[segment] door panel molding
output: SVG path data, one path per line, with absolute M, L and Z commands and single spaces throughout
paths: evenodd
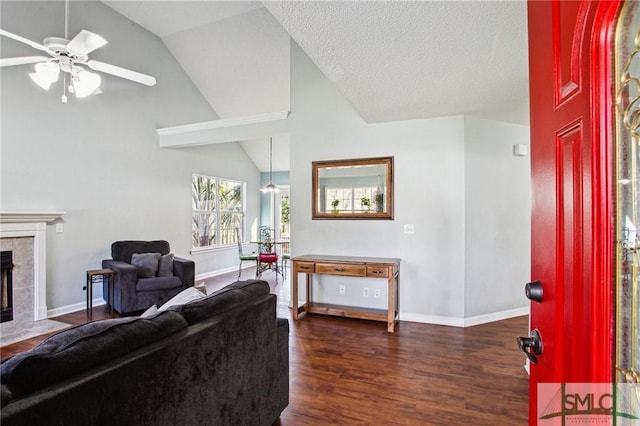
M 552 25 L 553 53 L 555 76 L 555 95 L 556 109 L 582 91 L 582 84 L 583 78 L 581 70 L 582 56 L 586 26 L 587 25 L 590 3 L 586 2 L 569 2 L 559 1 L 553 3 L 552 12 Z
M 582 337 L 572 333 L 566 333 L 566 329 L 580 328 L 584 315 L 581 296 L 584 285 L 583 232 L 584 226 L 583 207 L 584 201 L 582 176 L 583 160 L 583 119 L 578 119 L 556 133 L 556 161 L 557 227 L 557 237 L 558 257 L 556 279 L 556 318 L 562 319 L 556 322 L 555 337 L 556 343 L 563 342 L 556 345 L 556 358 L 561 363 L 555 367 L 560 377 L 566 376 L 565 372 L 570 372 L 572 365 L 575 361 L 571 355 L 571 349 L 581 346 L 574 340 Z

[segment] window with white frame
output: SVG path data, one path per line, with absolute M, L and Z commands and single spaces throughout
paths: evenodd
M 358 213 L 367 211 L 371 211 L 372 202 L 377 188 L 373 186 L 362 186 L 360 187 L 325 187 L 325 211 L 338 211 L 342 213 Z
M 246 182 L 194 174 L 192 180 L 192 248 L 200 248 L 227 245 L 237 243 L 236 228 L 239 228 L 241 236 L 244 228 Z

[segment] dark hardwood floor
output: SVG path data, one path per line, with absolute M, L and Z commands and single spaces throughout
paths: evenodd
M 278 295 L 278 316 L 289 318 L 291 328 L 290 343 L 290 403 L 277 423 L 282 426 L 321 425 L 528 425 L 528 378 L 524 369 L 524 356 L 517 351 L 516 336 L 526 334 L 528 329 L 527 316 L 466 328 L 449 327 L 407 322 L 401 322 L 395 334 L 386 333 L 386 323 L 315 315 L 304 315 L 294 323 L 288 308 L 289 281 L 275 283 L 274 274 L 268 271 L 263 278 L 271 284 L 272 292 Z M 31 348 L 48 336 L 40 336 L 0 348 L 0 357 L 5 357 Z M 236 280 L 237 274 L 230 273 L 202 281 L 210 292 Z M 81 324 L 87 321 L 84 311 L 53 318 L 71 324 Z M 94 320 L 108 317 L 108 310 L 103 306 L 94 309 Z M 244 270 L 243 279 L 252 277 L 249 270 Z

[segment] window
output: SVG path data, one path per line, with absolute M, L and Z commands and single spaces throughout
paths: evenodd
M 237 243 L 235 228 L 239 228 L 242 232 L 244 228 L 246 183 L 232 180 L 193 174 L 192 183 L 192 246 L 196 248 L 227 245 Z
M 334 211 L 334 212 L 349 213 L 371 211 L 372 204 L 377 188 L 372 186 L 364 187 L 329 187 L 325 188 L 325 211 L 329 212 Z

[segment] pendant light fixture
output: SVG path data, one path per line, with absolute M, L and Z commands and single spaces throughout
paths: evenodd
M 259 190 L 262 192 L 265 193 L 270 193 L 279 192 L 279 188 L 275 185 L 273 184 L 272 177 L 272 161 L 273 157 L 272 148 L 272 136 L 270 139 L 270 154 L 269 159 L 270 157 L 269 179 L 269 184 Z

